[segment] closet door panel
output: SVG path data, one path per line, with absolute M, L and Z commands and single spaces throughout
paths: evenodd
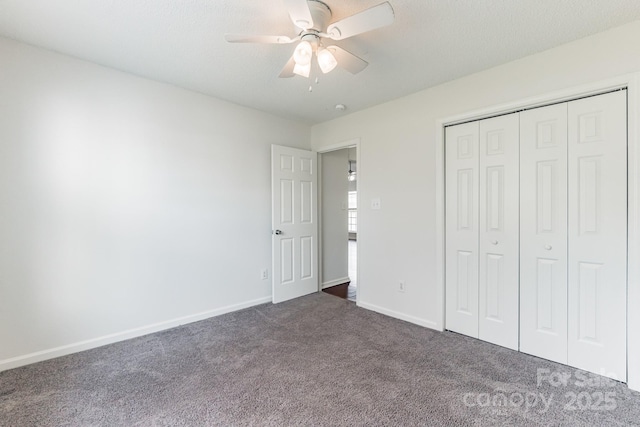
M 479 162 L 478 122 L 474 122 L 446 128 L 445 150 L 446 164 L 446 329 L 477 338 L 478 334 L 478 202 L 479 182 L 478 178 Z
M 569 244 L 568 269 L 569 314 L 568 319 L 568 363 L 578 368 L 626 381 L 626 247 L 627 229 L 626 90 L 569 102 L 568 107 L 569 126 L 568 157 L 569 220 L 568 229 Z
M 520 116 L 520 351 L 561 363 L 567 364 L 567 103 L 523 111 Z
M 479 338 L 492 343 L 518 350 L 518 267 L 519 203 L 519 121 L 517 113 L 507 115 L 480 121 L 480 141 L 479 246 Z

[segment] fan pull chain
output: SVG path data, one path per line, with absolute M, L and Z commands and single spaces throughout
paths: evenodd
M 314 86 L 310 85 L 308 90 L 310 91 L 308 92 L 313 92 L 313 87 Z M 319 79 L 317 76 L 315 79 L 315 84 L 319 84 Z

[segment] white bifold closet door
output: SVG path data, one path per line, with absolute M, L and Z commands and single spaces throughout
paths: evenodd
M 520 351 L 567 365 L 567 138 L 567 103 L 528 110 L 520 113 L 520 264 Z
M 449 330 L 478 338 L 478 253 L 479 231 L 478 227 L 479 215 L 478 207 L 479 187 L 479 122 L 473 122 L 446 128 L 445 140 L 446 182 L 446 326 Z
M 626 380 L 626 243 L 627 227 L 626 91 L 620 91 L 521 112 L 520 288 L 520 351 L 621 380 Z
M 513 349 L 518 349 L 518 170 L 519 130 L 518 116 L 516 113 L 446 128 L 446 319 L 447 329 Z
M 479 230 L 479 338 L 492 343 L 513 349 L 518 350 L 519 252 L 519 123 L 518 113 L 514 113 L 480 121 L 480 153 Z
M 626 90 L 569 102 L 568 107 L 568 291 L 568 364 L 592 372 L 626 381 L 626 301 L 627 279 L 626 275 L 627 255 L 627 177 Z
M 626 90 L 610 93 L 454 126 L 446 128 L 446 329 L 620 380 L 626 381 L 627 247 L 627 155 Z

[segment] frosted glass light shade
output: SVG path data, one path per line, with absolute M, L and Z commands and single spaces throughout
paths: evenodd
M 293 57 L 297 65 L 304 66 L 309 65 L 311 62 L 313 51 L 311 44 L 307 41 L 301 41 L 297 46 L 294 52 Z
M 298 75 L 308 78 L 310 74 L 311 64 L 309 63 L 305 65 L 301 65 L 296 63 L 294 67 L 293 72 Z
M 318 62 L 319 66 L 323 73 L 327 73 L 333 70 L 337 66 L 337 61 L 334 56 L 329 50 L 325 49 L 319 49 L 317 55 Z

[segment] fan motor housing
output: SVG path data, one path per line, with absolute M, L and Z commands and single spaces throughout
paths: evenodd
M 328 5 L 323 2 L 319 0 L 308 0 L 307 2 L 311 16 L 313 20 L 313 27 L 305 31 L 312 30 L 316 32 L 324 32 L 330 22 L 332 14 L 331 10 Z

